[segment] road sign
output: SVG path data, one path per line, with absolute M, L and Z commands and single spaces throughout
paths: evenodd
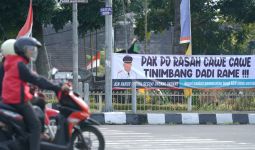
M 81 3 L 88 3 L 88 0 L 59 0 L 59 3 L 65 3 L 63 4 L 68 3 L 76 3 L 74 2 Z
M 103 7 L 105 8 L 100 8 L 100 14 L 103 16 L 108 15 L 112 15 L 112 7 Z

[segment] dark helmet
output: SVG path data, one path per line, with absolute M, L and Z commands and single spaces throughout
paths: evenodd
M 31 59 L 35 61 L 37 57 L 38 52 L 37 48 L 42 46 L 40 42 L 37 39 L 29 37 L 22 37 L 18 39 L 17 39 L 15 43 L 14 44 L 14 49 L 16 54 L 21 56 L 28 60 L 29 61 Z M 29 52 L 30 54 L 27 53 Z

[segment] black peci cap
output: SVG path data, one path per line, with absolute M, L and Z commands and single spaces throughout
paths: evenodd
M 127 55 L 124 57 L 123 58 L 123 62 L 126 63 L 132 63 L 133 59 L 131 56 Z

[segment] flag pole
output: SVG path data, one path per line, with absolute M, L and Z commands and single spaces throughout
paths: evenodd
M 190 42 L 188 46 L 188 48 L 186 52 L 187 52 L 189 53 L 185 55 L 192 55 L 192 42 L 191 27 L 191 17 L 190 4 L 190 0 L 189 1 L 189 7 L 190 21 Z M 192 88 L 189 88 L 187 89 L 188 93 L 188 111 L 192 111 Z
M 181 25 L 181 31 L 180 42 L 181 44 L 186 43 L 188 43 L 188 47 L 185 53 L 185 55 L 192 55 L 192 44 L 191 27 L 191 21 L 190 4 L 190 0 L 181 0 L 180 10 L 181 14 L 181 21 L 180 19 Z M 192 88 L 185 88 L 184 91 L 184 96 L 188 98 L 188 111 L 191 111 L 192 109 Z
M 27 16 L 25 23 L 19 32 L 17 36 L 17 38 L 24 37 L 32 37 L 32 33 L 33 21 L 33 11 L 32 4 L 32 0 L 30 0 L 28 13 Z M 30 60 L 30 68 L 33 72 L 33 60 Z
M 34 61 L 31 59 L 30 63 L 31 61 L 31 70 L 32 72 L 34 67 L 33 66 Z M 29 7 L 32 7 L 32 0 L 30 0 L 30 6 Z M 34 37 L 32 35 L 32 31 L 31 29 L 30 37 Z M 29 8 L 29 9 L 30 9 L 31 8 Z M 33 10 L 32 11 L 33 13 Z
M 33 63 L 35 62 L 31 59 L 30 63 L 31 63 L 31 71 L 33 71 L 34 70 Z M 30 11 L 30 9 L 32 9 L 32 0 L 30 0 L 29 12 Z M 29 35 L 30 37 L 34 37 L 32 36 L 32 29 L 31 29 L 31 32 L 30 35 Z M 33 10 L 32 10 L 33 13 Z M 31 28 L 33 28 L 31 27 Z M 30 7 L 31 7 L 31 8 Z M 33 19 L 33 18 L 32 18 Z

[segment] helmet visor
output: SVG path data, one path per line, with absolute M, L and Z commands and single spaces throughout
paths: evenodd
M 38 48 L 35 46 L 26 46 L 25 48 L 26 52 L 26 56 L 33 61 L 36 61 L 38 54 Z

